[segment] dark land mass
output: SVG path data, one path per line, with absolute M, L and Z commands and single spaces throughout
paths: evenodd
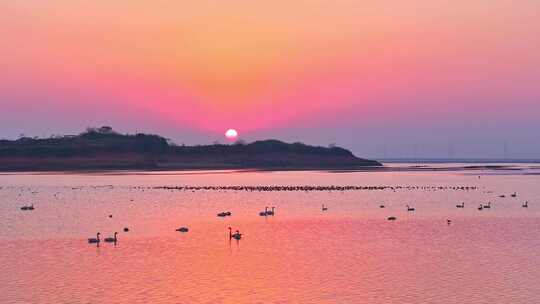
M 276 140 L 267 140 L 248 143 L 239 142 L 231 145 L 220 144 L 192 146 L 178 146 L 170 143 L 164 138 L 158 135 L 144 134 L 127 135 L 115 132 L 109 127 L 89 128 L 86 132 L 77 135 L 36 138 L 23 137 L 17 140 L 0 140 L 0 171 L 58 171 L 81 170 L 175 170 L 198 169 L 265 169 L 286 170 L 321 169 L 358 169 L 368 167 L 381 167 L 381 163 L 356 157 L 348 150 L 338 147 L 325 147 L 311 146 L 300 143 L 289 144 Z

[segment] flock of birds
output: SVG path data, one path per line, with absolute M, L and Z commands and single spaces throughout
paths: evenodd
M 355 186 L 351 185 L 341 186 L 336 185 L 322 186 L 305 185 L 291 186 L 276 185 L 266 186 L 250 186 L 247 185 L 243 186 L 162 186 L 152 187 L 152 189 L 171 190 L 194 191 L 202 191 L 206 190 L 213 191 L 236 191 L 259 192 L 269 192 L 280 191 L 284 192 L 299 191 L 349 191 L 384 190 L 389 190 L 393 191 L 400 190 L 463 190 L 461 191 L 477 190 L 477 186 Z
M 388 189 L 392 190 L 401 189 L 428 189 L 443 190 L 447 189 L 456 190 L 475 190 L 477 187 L 447 187 L 441 186 L 437 187 L 401 186 L 308 186 L 198 186 L 194 187 L 188 186 L 182 187 L 154 187 L 154 189 L 179 190 L 215 190 L 254 191 L 336 191 L 359 190 L 381 190 Z M 95 238 L 88 238 L 88 243 L 98 245 L 102 242 L 111 243 L 117 244 L 118 240 L 118 231 L 111 237 L 107 237 L 102 240 L 100 237 L 101 233 L 98 231 Z M 242 235 L 238 229 L 233 232 L 233 227 L 228 227 L 229 233 L 229 239 L 241 240 Z M 274 216 L 276 207 L 270 207 L 266 206 L 264 211 L 259 212 L 259 216 Z M 34 204 L 21 206 L 19 209 L 23 211 L 31 211 L 35 209 Z M 490 201 L 486 204 L 480 204 L 477 209 L 480 210 L 493 208 Z M 231 211 L 225 211 L 217 214 L 218 217 L 225 217 L 232 216 Z M 185 233 L 189 231 L 189 227 L 181 227 L 174 230 L 178 232 Z M 409 205 L 405 205 L 406 212 L 413 212 L 417 210 Z M 397 216 L 391 216 L 387 217 L 387 221 L 397 221 Z M 328 207 L 323 203 L 321 209 L 322 213 L 328 211 Z M 455 207 L 461 209 L 465 209 L 465 203 L 457 204 Z M 522 208 L 528 208 L 528 200 L 522 204 Z M 509 195 L 515 198 L 518 194 L 515 192 Z M 380 204 L 379 208 L 386 208 L 385 204 Z M 451 223 L 451 219 L 445 220 L 449 226 Z M 129 232 L 129 228 L 125 227 L 123 232 Z M 507 197 L 503 194 L 498 196 L 501 198 Z M 112 218 L 112 213 L 109 217 Z
M 478 208 L 477 209 L 481 211 L 481 210 L 486 209 L 491 209 L 491 202 L 486 203 L 488 204 L 480 204 Z M 463 201 L 461 204 L 457 204 L 455 208 L 463 209 L 465 208 L 465 204 Z M 415 211 L 415 208 L 411 207 L 407 204 L 406 207 L 407 212 L 411 212 Z M 392 221 L 398 220 L 395 216 L 391 216 L 387 218 L 387 220 Z M 522 208 L 528 208 L 528 201 L 526 201 L 522 204 Z M 517 193 L 515 192 L 510 196 L 513 197 L 517 197 Z M 449 225 L 451 224 L 451 220 L 447 218 L 447 224 Z M 507 197 L 504 195 L 503 195 L 498 196 L 502 198 Z M 385 208 L 385 205 L 380 205 L 380 208 Z

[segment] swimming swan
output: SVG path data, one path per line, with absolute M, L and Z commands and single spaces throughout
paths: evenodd
M 232 228 L 230 227 L 228 227 L 229 231 L 229 238 L 231 239 L 233 238 L 237 240 L 240 240 L 242 236 L 243 235 L 239 233 L 239 230 L 235 230 L 237 231 L 233 234 L 232 232 Z
M 176 230 L 176 231 L 181 232 L 187 232 L 190 230 L 186 227 L 181 227 L 177 229 Z
M 99 231 L 96 235 L 96 238 L 88 238 L 88 243 L 100 243 L 100 233 Z
M 34 210 L 34 207 L 32 203 L 30 206 L 24 206 L 20 208 L 21 210 L 26 211 L 30 210 Z
M 112 243 L 116 243 L 118 239 L 117 240 L 117 236 L 118 232 L 115 232 L 114 235 L 114 237 L 108 237 L 104 239 L 105 242 Z

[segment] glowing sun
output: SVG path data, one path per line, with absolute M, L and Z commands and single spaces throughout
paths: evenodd
M 234 129 L 228 129 L 225 133 L 225 137 L 230 140 L 233 140 L 237 138 L 238 136 L 238 132 Z

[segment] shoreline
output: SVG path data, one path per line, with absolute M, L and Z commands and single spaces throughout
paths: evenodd
M 317 167 L 249 167 L 225 166 L 198 166 L 171 167 L 139 168 L 135 167 L 131 168 L 94 168 L 90 169 L 78 168 L 36 168 L 5 170 L 7 169 L 0 169 L 0 175 L 22 174 L 35 175 L 60 174 L 139 174 L 168 173 L 179 172 L 183 173 L 196 172 L 200 174 L 209 173 L 255 172 L 270 172 L 305 171 L 337 173 L 368 172 L 423 172 L 446 171 L 514 171 L 516 172 L 523 171 L 527 168 L 517 167 L 525 165 L 520 163 L 511 164 L 507 163 L 503 164 L 484 164 L 472 165 L 474 164 L 439 163 L 441 166 L 409 164 L 394 165 L 383 164 L 383 166 L 340 167 L 327 167 L 323 166 Z M 540 169 L 540 166 L 527 166 L 531 169 Z

